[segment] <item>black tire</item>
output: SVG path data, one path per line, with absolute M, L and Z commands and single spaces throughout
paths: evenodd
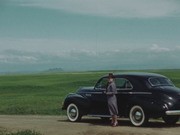
M 179 120 L 179 116 L 166 116 L 162 117 L 162 118 L 166 124 L 171 125 L 172 125 L 176 124 Z
M 80 121 L 82 116 L 81 113 L 80 109 L 79 108 L 76 104 L 72 103 L 68 105 L 67 110 L 67 116 L 69 121 L 74 122 Z
M 130 110 L 129 115 L 130 120 L 133 125 L 138 127 L 141 126 L 145 126 L 147 124 L 148 120 L 148 118 L 145 113 L 142 107 L 137 105 L 133 106 Z

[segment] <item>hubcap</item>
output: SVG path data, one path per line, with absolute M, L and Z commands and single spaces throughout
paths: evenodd
M 71 108 L 70 109 L 69 114 L 71 118 L 75 118 L 77 115 L 77 110 L 73 107 Z
M 136 111 L 134 116 L 135 120 L 140 121 L 142 118 L 142 113 L 140 111 Z

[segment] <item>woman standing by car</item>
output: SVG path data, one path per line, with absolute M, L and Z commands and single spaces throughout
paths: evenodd
M 117 117 L 118 113 L 117 101 L 116 94 L 117 94 L 116 85 L 114 81 L 114 77 L 112 73 L 109 73 L 108 79 L 108 83 L 106 91 L 107 98 L 109 111 L 111 116 L 112 116 L 112 120 L 111 125 L 114 127 L 118 125 Z

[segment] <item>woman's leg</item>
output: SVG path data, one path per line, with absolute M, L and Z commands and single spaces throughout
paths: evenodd
M 117 119 L 117 115 L 114 115 L 114 123 L 118 123 Z
M 114 116 L 115 115 L 112 115 L 112 119 L 111 124 L 113 125 L 115 121 Z
M 114 115 L 112 116 L 113 118 L 113 122 L 112 126 L 114 127 L 118 125 L 117 116 L 118 115 Z

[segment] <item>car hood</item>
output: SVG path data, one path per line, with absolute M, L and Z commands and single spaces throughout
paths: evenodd
M 88 87 L 81 87 L 80 90 L 79 88 L 77 92 L 86 92 L 94 90 L 94 87 L 92 86 Z

